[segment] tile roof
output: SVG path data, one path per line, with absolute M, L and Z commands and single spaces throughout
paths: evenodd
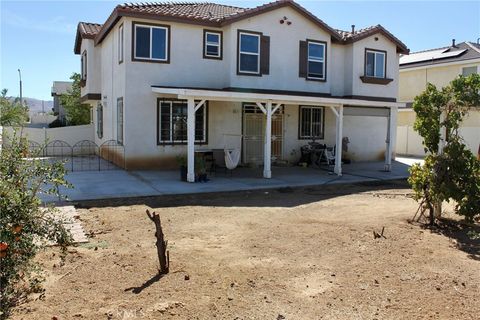
M 336 32 L 339 33 L 343 41 L 347 43 L 351 43 L 362 39 L 370 36 L 377 33 L 381 33 L 394 42 L 397 43 L 399 49 L 401 53 L 408 54 L 409 50 L 405 44 L 386 29 L 382 25 L 378 24 L 378 25 L 366 27 L 366 28 L 355 30 L 354 32 L 335 29 Z
M 81 38 L 95 39 L 95 44 L 100 43 L 112 27 L 121 16 L 132 16 L 148 18 L 151 17 L 162 17 L 169 20 L 176 20 L 189 23 L 195 23 L 221 27 L 230 23 L 285 6 L 289 6 L 297 11 L 328 32 L 337 43 L 351 43 L 379 32 L 382 33 L 395 43 L 397 44 L 397 51 L 403 53 L 408 53 L 407 47 L 397 38 L 380 25 L 373 26 L 355 31 L 354 33 L 346 31 L 333 29 L 314 15 L 292 0 L 279 0 L 252 8 L 244 8 L 207 2 L 151 2 L 129 3 L 118 5 L 104 24 L 80 22 L 78 27 L 77 36 L 75 47 L 75 52 L 79 53 Z
M 87 38 L 94 38 L 96 35 L 100 30 L 102 26 L 102 24 L 84 22 L 80 22 L 78 25 L 78 29 L 82 36 L 82 37 Z
M 248 10 L 248 9 L 237 7 L 212 3 L 204 2 L 142 2 L 140 3 L 126 3 L 116 7 L 123 12 L 128 12 L 149 14 L 159 16 L 164 16 L 184 18 L 203 21 L 219 22 L 227 18 Z

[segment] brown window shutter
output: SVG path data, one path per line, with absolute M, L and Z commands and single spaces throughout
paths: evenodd
M 307 78 L 307 53 L 308 49 L 307 45 L 307 41 L 300 41 L 299 48 L 299 77 L 306 78 Z
M 260 66 L 260 73 L 263 74 L 267 75 L 269 74 L 270 54 L 270 37 L 268 36 L 263 36 L 262 34 L 261 39 L 261 44 L 260 49 L 261 47 Z

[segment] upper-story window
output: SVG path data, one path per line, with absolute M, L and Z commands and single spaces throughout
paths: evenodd
M 87 50 L 83 51 L 81 58 L 81 80 L 86 81 L 87 77 Z
M 204 30 L 204 34 L 203 55 L 204 58 L 217 59 L 222 59 L 222 32 L 220 31 Z
M 123 62 L 124 56 L 124 29 L 123 24 L 119 27 L 118 32 L 118 62 L 121 63 Z
M 462 75 L 466 77 L 472 74 L 476 74 L 477 72 L 477 66 L 472 66 L 470 67 L 463 67 L 462 70 Z
M 366 49 L 365 54 L 365 76 L 367 77 L 382 78 L 386 78 L 386 51 L 382 51 L 376 50 Z
M 238 39 L 239 43 L 238 62 L 238 73 L 251 74 L 260 74 L 260 35 L 258 34 L 242 32 L 239 32 Z
M 306 40 L 299 42 L 299 77 L 304 78 L 308 80 L 321 81 L 326 81 L 327 61 L 327 43 L 323 41 Z
M 150 61 L 168 63 L 169 61 L 169 39 L 170 27 L 163 25 L 151 25 L 135 23 L 133 25 L 134 33 L 133 60 Z
M 325 50 L 326 44 L 321 42 L 308 41 L 308 56 L 307 77 L 310 79 L 325 80 Z

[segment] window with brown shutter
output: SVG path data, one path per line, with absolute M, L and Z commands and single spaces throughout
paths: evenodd
M 307 58 L 308 50 L 308 45 L 307 41 L 300 41 L 299 44 L 299 77 L 303 78 L 307 78 L 307 70 L 308 56 Z
M 269 68 L 270 60 L 269 62 L 270 50 L 270 37 L 268 36 L 263 36 L 262 34 L 261 39 L 261 48 L 260 53 L 261 51 L 260 64 L 260 71 L 263 76 L 263 74 L 268 75 L 269 73 Z

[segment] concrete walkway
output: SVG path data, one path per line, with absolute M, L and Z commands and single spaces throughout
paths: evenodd
M 172 171 L 129 171 L 119 170 L 70 172 L 66 177 L 69 182 L 73 184 L 73 189 L 61 188 L 60 192 L 72 201 L 166 195 L 251 190 L 288 187 L 296 187 L 360 182 L 369 181 L 381 181 L 407 178 L 409 165 L 395 161 L 392 166 L 392 172 L 383 172 L 383 162 L 372 162 L 356 163 L 343 166 L 343 176 L 339 177 L 330 172 L 332 168 L 272 167 L 272 179 L 263 179 L 261 169 L 241 168 L 235 169 L 231 175 L 220 170 L 215 174 L 209 177 L 210 181 L 205 183 L 189 183 L 180 181 L 180 174 L 178 170 Z M 54 202 L 60 199 L 42 196 L 42 200 L 46 202 Z

